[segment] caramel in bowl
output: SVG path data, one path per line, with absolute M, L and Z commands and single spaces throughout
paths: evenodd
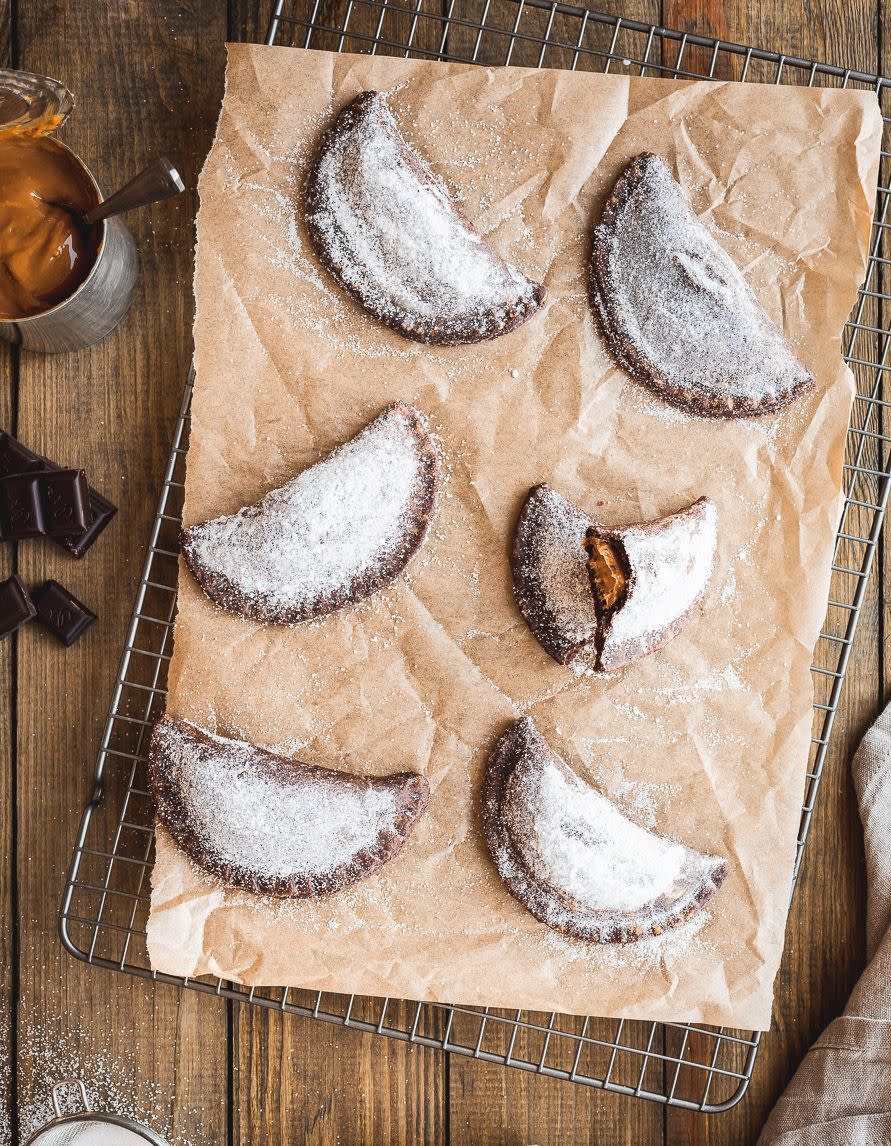
M 0 320 L 15 320 L 47 311 L 75 292 L 88 275 L 97 258 L 101 237 L 101 226 L 84 224 L 81 214 L 97 204 L 97 191 L 81 164 L 65 146 L 46 136 L 7 131 L 0 133 Z

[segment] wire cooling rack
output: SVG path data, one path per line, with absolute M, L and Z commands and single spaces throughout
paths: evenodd
M 177 556 L 192 379 L 188 381 L 96 771 L 95 791 L 80 825 L 61 909 L 61 936 L 69 952 L 91 963 L 217 995 L 603 1089 L 708 1112 L 724 1111 L 744 1096 L 759 1046 L 759 1034 L 724 1028 L 421 1004 L 291 989 L 251 989 L 214 978 L 182 980 L 150 971 L 145 938 L 154 813 L 146 788 L 143 748 L 149 726 L 163 712 L 177 583 Z M 890 79 L 640 23 L 545 0 L 417 0 L 406 4 L 377 0 L 278 0 L 269 25 L 267 43 L 486 63 L 562 67 L 640 75 L 726 79 L 875 90 L 886 112 Z M 798 842 L 796 877 L 811 819 L 858 618 L 875 553 L 889 493 L 889 441 L 882 429 L 889 344 L 886 285 L 890 155 L 884 149 L 867 278 L 845 332 L 844 353 L 856 376 L 858 390 L 846 445 L 844 506 L 834 558 L 831 596 L 813 667 L 815 694 L 811 754 Z

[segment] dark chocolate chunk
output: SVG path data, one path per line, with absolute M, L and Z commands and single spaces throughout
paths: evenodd
M 84 471 L 62 469 L 37 474 L 44 517 L 44 532 L 51 537 L 66 537 L 82 534 L 92 522 L 89 493 Z
M 16 629 L 23 623 L 36 615 L 36 609 L 22 582 L 16 574 L 0 582 L 0 638 L 4 637 Z
M 62 537 L 57 536 L 53 539 L 64 545 L 78 560 L 86 553 L 118 511 L 112 503 L 92 487 L 88 487 L 90 508 L 92 512 L 91 522 L 82 531 Z M 0 477 L 9 474 L 18 474 L 40 469 L 55 471 L 63 467 L 35 453 L 7 432 L 0 430 Z M 7 539 L 0 513 L 0 541 Z
M 25 447 L 13 437 L 4 431 L 0 431 L 0 476 L 23 473 L 33 470 L 49 468 L 41 458 Z
M 64 538 L 63 543 L 76 559 L 81 559 L 117 513 L 117 507 L 110 501 L 91 487 L 89 493 L 89 501 L 92 514 L 92 522 L 82 533 Z
M 93 522 L 89 499 L 89 491 L 83 471 L 54 469 L 9 475 L 0 479 L 0 516 L 3 539 L 20 540 L 45 534 L 56 539 L 81 534 Z
M 32 594 L 36 609 L 37 619 L 55 635 L 67 648 L 83 635 L 87 628 L 97 620 L 97 615 L 93 612 L 56 580 L 49 580 Z
M 35 472 L 12 475 L 0 479 L 0 518 L 2 522 L 4 539 L 16 540 L 40 536 L 45 532 L 40 480 L 49 471 L 33 471 Z

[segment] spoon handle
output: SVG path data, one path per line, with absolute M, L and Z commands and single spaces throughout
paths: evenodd
M 83 217 L 86 224 L 92 224 L 121 213 L 174 195 L 184 191 L 184 183 L 177 170 L 166 157 L 161 157 L 136 175 L 122 188 L 85 213 Z

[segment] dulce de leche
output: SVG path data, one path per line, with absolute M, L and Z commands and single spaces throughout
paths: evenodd
M 100 227 L 85 225 L 80 215 L 98 202 L 95 188 L 75 157 L 52 138 L 0 131 L 0 319 L 13 320 L 46 311 L 73 293 L 90 272 L 98 253 Z

